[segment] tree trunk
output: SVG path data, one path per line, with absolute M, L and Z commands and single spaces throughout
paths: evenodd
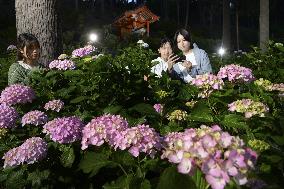
M 260 8 L 259 25 L 259 40 L 260 48 L 263 50 L 261 51 L 265 51 L 267 50 L 266 46 L 269 40 L 269 0 L 260 0 Z
M 188 27 L 189 13 L 189 2 L 190 4 L 189 0 L 186 0 L 186 15 L 184 28 L 187 29 Z
M 176 0 L 177 10 L 177 23 L 179 27 L 180 24 L 180 0 Z
M 230 51 L 231 47 L 231 34 L 230 25 L 231 27 L 230 22 L 230 13 L 229 0 L 223 0 L 223 36 L 222 41 L 223 45 L 222 43 L 223 48 L 224 48 L 228 51 Z
M 59 1 L 55 0 L 32 0 L 34 1 L 26 0 L 15 0 L 16 20 L 17 35 L 24 33 L 31 33 L 37 37 L 41 46 L 41 56 L 39 60 L 39 63 L 46 66 L 62 52 L 62 40 L 61 36 L 62 32 L 60 26 L 57 13 L 57 9 Z

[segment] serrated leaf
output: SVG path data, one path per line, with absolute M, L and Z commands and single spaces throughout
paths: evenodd
M 207 105 L 203 103 L 200 103 L 196 104 L 193 110 L 189 115 L 188 118 L 194 121 L 197 121 L 202 122 L 209 123 L 214 121 L 214 119 L 212 115 L 212 113 L 209 107 L 207 107 Z
M 196 189 L 196 187 L 193 181 L 189 175 L 181 174 L 177 172 L 177 168 L 175 167 L 169 167 L 165 169 L 161 175 L 159 181 L 157 188 L 158 189 L 174 189 L 172 188 L 181 189 L 187 188 L 192 189 Z
M 155 110 L 152 105 L 144 103 L 139 103 L 141 104 L 138 104 L 129 109 L 131 111 L 135 110 L 136 111 L 142 114 L 143 115 L 159 115 Z
M 83 74 L 83 71 L 79 70 L 66 70 L 68 71 L 64 71 L 63 74 L 65 77 L 70 77 L 79 76 Z
M 249 126 L 244 122 L 244 118 L 242 116 L 234 114 L 227 114 L 229 115 L 225 115 L 223 121 L 222 119 L 221 124 L 228 128 L 230 128 L 236 131 L 239 129 L 245 129 Z
M 274 163 L 277 163 L 282 160 L 282 157 L 281 157 L 277 155 L 272 155 L 270 156 L 265 156 L 268 160 Z
M 23 188 L 26 184 L 26 181 L 24 177 L 24 170 L 20 169 L 22 170 L 15 171 L 10 174 L 9 175 L 9 176 L 6 182 L 6 188 L 13 189 Z
M 87 99 L 89 98 L 84 96 L 80 96 L 76 98 L 71 100 L 70 103 L 71 103 L 75 104 Z
M 109 156 L 109 155 L 103 153 L 87 152 L 84 156 L 80 163 L 79 164 L 79 169 L 80 169 L 85 173 L 92 173 L 92 175 L 94 175 L 98 173 L 98 172 L 101 168 L 106 166 L 112 163 L 112 162 L 108 160 Z
M 122 108 L 122 106 L 118 105 L 116 106 L 110 106 L 106 107 L 103 111 L 104 113 L 117 114 Z
M 283 146 L 284 144 L 284 136 L 271 136 L 271 137 L 278 145 Z
M 129 185 L 130 181 L 133 177 L 132 175 L 124 176 L 126 175 L 120 177 L 117 179 L 118 180 L 112 181 L 109 183 L 104 184 L 103 187 L 105 189 L 129 189 Z
M 41 186 L 42 181 L 46 180 L 48 177 L 50 173 L 50 171 L 48 170 L 41 171 L 37 170 L 36 171 L 29 173 L 27 179 L 29 181 L 32 183 L 32 186 Z
M 74 149 L 71 147 L 67 147 L 63 149 L 60 159 L 61 164 L 65 167 L 70 167 L 68 168 L 72 167 L 72 165 L 75 159 Z
M 59 72 L 55 71 L 51 70 L 53 71 L 49 71 L 46 75 L 46 77 L 51 77 L 57 74 Z

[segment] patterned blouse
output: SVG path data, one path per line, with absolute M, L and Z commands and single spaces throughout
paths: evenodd
M 10 67 L 8 73 L 8 85 L 15 84 L 21 84 L 28 85 L 28 77 L 30 73 L 34 68 L 27 64 L 26 64 L 22 61 L 18 61 L 17 63 L 13 63 Z M 34 67 L 37 68 L 39 67 Z

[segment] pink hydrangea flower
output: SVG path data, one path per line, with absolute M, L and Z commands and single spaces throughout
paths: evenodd
M 119 148 L 122 150 L 129 148 L 129 150 L 128 150 L 134 157 L 138 157 L 140 153 L 141 152 L 142 152 L 149 155 L 153 158 L 155 156 L 156 152 L 160 150 L 161 148 L 161 138 L 157 132 L 152 128 L 149 127 L 149 125 L 143 125 L 139 125 L 138 126 L 129 128 L 124 131 L 123 134 L 122 142 L 120 144 Z
M 32 164 L 46 157 L 47 153 L 47 144 L 42 138 L 38 137 L 33 137 L 28 139 L 20 146 L 15 148 L 14 148 L 5 153 L 2 159 L 4 159 L 4 168 L 16 166 L 24 163 L 31 164 Z
M 35 98 L 36 97 L 34 92 L 33 89 L 28 86 L 26 86 L 19 84 L 14 84 L 7 87 L 1 92 L 0 103 L 4 103 L 10 105 L 20 104 L 24 104 L 29 102 L 31 103 Z
M 156 104 L 153 106 L 157 113 L 158 112 L 160 114 L 162 114 L 163 110 L 163 105 L 161 104 Z
M 75 141 L 80 140 L 82 135 L 82 129 L 84 125 L 80 119 L 74 116 L 70 117 L 57 118 L 51 121 L 50 121 L 43 126 L 43 133 L 45 133 L 50 136 L 51 140 L 58 142 L 62 144 L 71 143 Z
M 72 57 L 83 57 L 90 54 L 96 50 L 96 49 L 95 47 L 91 45 L 89 45 L 85 46 L 85 47 L 73 50 L 72 55 Z
M 3 128 L 12 128 L 14 127 L 19 116 L 17 112 L 14 108 L 9 106 L 5 104 L 0 104 L 0 126 L 1 130 Z
M 83 135 L 81 144 L 82 144 L 81 150 L 82 149 L 83 150 L 87 148 L 89 144 L 90 145 L 101 146 L 104 142 L 108 142 L 112 147 L 117 148 L 121 142 L 123 136 L 121 132 L 128 128 L 128 124 L 126 120 L 120 116 L 118 115 L 113 115 L 107 114 L 93 119 L 92 118 L 91 122 L 86 125 L 83 129 L 82 133 Z
M 44 109 L 46 110 L 50 110 L 58 112 L 63 108 L 64 104 L 64 102 L 60 100 L 53 100 L 48 102 L 44 105 Z
M 25 114 L 22 118 L 21 122 L 23 126 L 29 124 L 36 125 L 36 126 L 44 124 L 48 121 L 48 116 L 43 112 L 36 110 L 32 111 L 31 111 Z
M 264 117 L 264 114 L 268 112 L 269 110 L 269 108 L 264 104 L 260 102 L 256 102 L 250 99 L 241 99 L 243 100 L 238 100 L 233 102 L 229 104 L 228 105 L 228 110 L 232 112 L 236 111 L 237 112 L 244 113 L 246 118 L 250 118 L 255 115 L 259 115 L 260 117 Z
M 233 64 L 229 64 L 231 65 L 227 65 L 224 67 L 220 68 L 220 69 L 217 75 L 219 79 L 227 79 L 231 82 L 250 82 L 254 80 L 255 79 L 252 73 L 252 70 L 248 68 Z
M 209 97 L 209 96 L 214 90 L 218 90 L 223 89 L 224 84 L 222 80 L 223 79 L 220 79 L 216 76 L 212 74 L 205 74 L 201 75 L 198 75 L 190 82 L 194 85 L 203 90 L 198 96 L 204 98 Z
M 49 67 L 50 69 L 65 70 L 72 70 L 76 68 L 76 66 L 74 62 L 70 60 L 65 59 L 63 60 L 53 60 L 53 61 L 49 63 Z
M 203 125 L 199 128 L 195 129 L 188 129 L 183 132 L 175 133 L 169 133 L 165 138 L 163 144 L 164 149 L 161 158 L 164 159 L 168 159 L 168 161 L 177 165 L 178 172 L 192 175 L 198 167 L 205 175 L 206 180 L 212 189 L 224 189 L 229 182 L 232 176 L 240 186 L 247 182 L 246 174 L 248 170 L 253 169 L 257 158 L 257 154 L 249 148 L 245 148 L 243 141 L 238 137 L 231 136 L 228 132 L 223 132 L 220 127 L 216 125 L 209 127 Z

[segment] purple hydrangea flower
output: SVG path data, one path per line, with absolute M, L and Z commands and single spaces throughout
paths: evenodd
M 21 122 L 23 126 L 29 124 L 36 125 L 36 126 L 44 124 L 48 121 L 48 116 L 43 112 L 36 110 L 32 111 L 31 111 L 25 114 L 22 118 Z
M 28 102 L 32 102 L 32 100 L 36 97 L 34 92 L 33 89 L 28 86 L 26 86 L 19 84 L 14 84 L 7 87 L 1 92 L 0 103 L 5 103 L 9 105 L 22 104 L 24 104 Z
M 73 117 L 69 117 L 57 118 L 51 121 L 50 121 L 43 126 L 43 133 L 45 133 L 50 136 L 51 140 L 58 142 L 62 144 L 67 143 L 71 143 L 75 141 L 80 140 L 82 135 L 82 129 L 84 125 L 83 123 L 78 117 L 72 116 Z
M 92 119 L 90 123 L 87 124 L 84 128 L 82 132 L 83 134 L 82 141 L 81 143 L 82 145 L 81 149 L 83 150 L 87 148 L 89 144 L 93 145 L 98 146 L 102 145 L 104 142 L 108 142 L 110 145 L 116 149 L 120 144 L 123 136 L 121 132 L 128 128 L 128 124 L 126 120 L 120 116 L 118 115 L 113 115 L 107 114 L 102 116 Z
M 15 109 L 14 108 L 9 106 L 5 104 L 0 104 L 0 128 L 12 128 L 14 127 L 18 117 L 19 117 L 19 116 Z
M 91 45 L 88 45 L 82 48 L 76 49 L 72 52 L 72 57 L 83 57 L 90 54 L 96 50 L 96 49 L 95 47 Z
M 47 153 L 47 144 L 42 138 L 38 137 L 33 137 L 28 139 L 20 146 L 15 148 L 14 148 L 5 153 L 2 159 L 4 159 L 4 168 L 16 166 L 24 163 L 31 164 L 32 164 L 46 157 Z
M 52 60 L 54 61 L 50 62 L 49 67 L 51 69 L 66 70 L 72 70 L 76 68 L 75 64 L 74 62 L 70 60 L 65 59 L 63 60 Z
M 220 79 L 224 79 L 226 78 L 231 82 L 250 82 L 254 80 L 255 79 L 252 73 L 252 70 L 248 68 L 233 64 L 229 64 L 231 65 L 227 65 L 224 67 L 220 68 L 220 69 L 217 75 Z
M 53 100 L 48 102 L 44 105 L 44 109 L 46 110 L 50 110 L 58 112 L 63 108 L 64 104 L 64 102 L 60 100 Z

